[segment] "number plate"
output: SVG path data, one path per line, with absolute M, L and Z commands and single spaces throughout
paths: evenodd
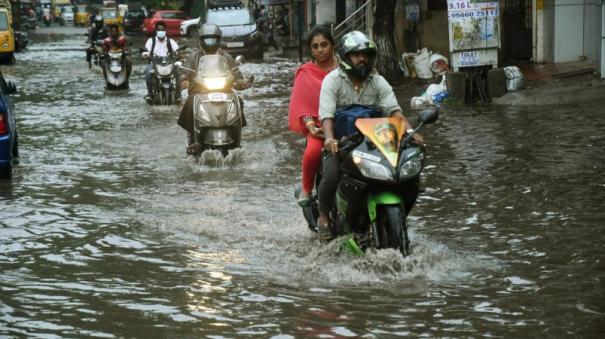
M 209 93 L 208 96 L 209 101 L 227 101 L 228 97 L 228 95 L 224 93 Z
M 231 48 L 238 47 L 244 47 L 244 43 L 242 42 L 228 42 L 226 43 L 227 47 Z

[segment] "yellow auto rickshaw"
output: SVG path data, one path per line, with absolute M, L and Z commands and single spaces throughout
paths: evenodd
M 0 8 L 0 61 L 10 63 L 14 62 L 14 57 L 15 45 L 14 34 L 11 23 L 11 17 L 9 13 L 7 8 Z
M 76 26 L 80 26 L 85 27 L 89 25 L 88 18 L 89 14 L 87 10 L 87 5 L 85 4 L 80 4 L 78 5 L 77 6 L 77 10 L 75 14 L 74 21 L 74 25 Z
M 114 7 L 105 7 L 101 9 L 100 13 L 103 18 L 104 25 L 116 25 L 119 27 L 119 31 L 123 33 L 123 18 L 119 14 L 118 8 Z

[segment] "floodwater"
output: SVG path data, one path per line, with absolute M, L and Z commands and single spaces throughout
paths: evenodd
M 288 90 L 297 61 L 270 58 L 263 64 L 244 64 L 243 73 L 256 75 L 255 87 L 243 92 L 249 126 L 244 130 L 242 150 L 222 161 L 211 158 L 198 162 L 185 155 L 185 134 L 176 124 L 178 107 L 152 108 L 144 103 L 143 63 L 136 58 L 129 92 L 116 94 L 104 93 L 102 77 L 85 68 L 83 36 L 39 35 L 14 66 L 3 66 L 2 73 L 19 85 L 15 99 L 21 146 L 21 162 L 12 183 L 0 182 L 0 337 L 207 337 L 211 338 L 476 337 L 597 337 L 605 331 L 605 240 L 604 225 L 605 177 L 604 102 L 555 107 L 443 109 L 440 121 L 423 131 L 428 145 L 428 166 L 423 174 L 424 192 L 409 219 L 413 254 L 405 259 L 390 249 L 355 257 L 340 251 L 338 245 L 320 245 L 306 226 L 292 195 L 298 182 L 303 140 L 287 131 Z

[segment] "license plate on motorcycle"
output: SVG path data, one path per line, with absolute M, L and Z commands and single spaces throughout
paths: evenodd
M 226 43 L 227 47 L 231 48 L 238 47 L 244 47 L 244 43 L 242 42 L 228 42 Z
M 209 93 L 208 96 L 209 101 L 227 101 L 228 97 L 227 94 L 223 93 Z
M 121 66 L 111 66 L 110 69 L 112 72 L 116 73 L 121 71 Z

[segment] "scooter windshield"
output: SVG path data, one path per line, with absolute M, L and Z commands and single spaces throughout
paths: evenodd
M 198 69 L 198 76 L 214 78 L 215 77 L 225 77 L 229 75 L 230 71 L 227 64 L 227 60 L 221 55 L 214 54 L 212 55 L 205 55 L 200 58 Z
M 231 86 L 232 82 L 232 76 L 228 66 L 227 61 L 222 55 L 205 55 L 200 58 L 196 80 L 208 91 L 216 91 L 225 90 Z
M 384 156 L 388 159 L 392 166 L 396 166 L 399 152 L 400 142 L 407 128 L 407 127 L 403 119 L 397 118 L 364 118 L 356 120 L 355 125 L 360 131 L 374 143 Z

